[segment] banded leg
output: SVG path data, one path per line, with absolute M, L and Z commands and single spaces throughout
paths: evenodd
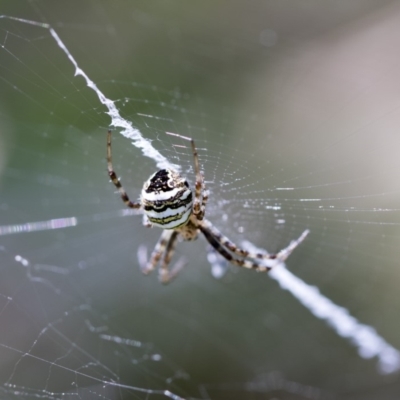
M 202 178 L 202 188 L 201 192 L 202 196 L 200 211 L 198 215 L 197 214 L 197 219 L 201 221 L 205 218 L 204 217 L 209 196 L 209 192 L 210 191 L 206 190 L 205 180 L 204 182 L 204 176 L 203 172 L 201 172 Z
M 170 262 L 175 250 L 175 247 L 178 235 L 178 231 L 173 231 L 168 243 L 164 252 L 164 256 L 162 262 L 159 272 L 159 278 L 161 283 L 166 284 L 176 277 L 176 276 L 185 265 L 186 261 L 182 258 L 177 261 L 171 270 L 169 270 L 169 266 Z
M 286 260 L 293 251 L 305 238 L 308 234 L 310 230 L 305 230 L 298 239 L 291 241 L 289 245 L 275 254 L 261 253 L 256 253 L 250 252 L 239 247 L 235 244 L 227 237 L 224 235 L 207 220 L 203 220 L 199 225 L 199 227 L 205 235 L 205 231 L 209 232 L 209 234 L 215 238 L 221 245 L 229 250 L 233 253 L 242 257 L 256 259 L 262 259 L 273 260 L 277 259 L 281 261 Z
M 170 230 L 164 230 L 161 235 L 153 251 L 149 260 L 147 258 L 147 250 L 144 246 L 139 248 L 138 253 L 138 259 L 141 270 L 145 275 L 147 275 L 154 270 L 167 246 L 174 231 Z
M 111 180 L 118 190 L 124 203 L 130 208 L 137 209 L 141 207 L 140 203 L 131 202 L 126 192 L 113 169 L 112 163 L 111 142 L 111 138 L 112 134 L 111 130 L 108 130 L 107 137 L 107 159 L 108 173 Z
M 195 197 L 193 205 L 193 214 L 198 215 L 201 211 L 202 200 L 201 196 L 204 185 L 204 180 L 203 176 L 200 171 L 198 156 L 197 150 L 193 139 L 188 137 L 177 134 L 176 133 L 166 132 L 169 135 L 181 138 L 182 139 L 187 140 L 191 142 L 191 146 L 194 159 L 194 170 L 196 178 L 195 187 Z
M 240 267 L 250 269 L 254 269 L 261 272 L 269 271 L 274 267 L 268 266 L 261 265 L 257 262 L 244 259 L 237 259 L 223 247 L 221 243 L 217 240 L 211 231 L 207 228 L 203 226 L 199 226 L 200 229 L 203 233 L 207 240 L 214 249 L 223 257 L 231 263 Z

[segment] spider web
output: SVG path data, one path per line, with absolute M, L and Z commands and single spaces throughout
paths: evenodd
M 0 7 L 0 268 L 0 389 L 2 398 L 29 399 L 266 399 L 393 399 L 399 391 L 400 350 L 398 317 L 397 250 L 399 246 L 398 129 L 400 117 L 398 37 L 400 7 L 381 1 L 339 3 L 332 0 L 309 7 L 309 2 L 254 2 L 251 9 L 247 2 L 184 5 L 173 2 L 122 4 L 95 2 L 5 1 Z M 133 200 L 137 199 L 143 182 L 158 168 L 173 166 L 194 182 L 193 157 L 188 143 L 164 132 L 175 132 L 195 139 L 210 196 L 206 217 L 234 242 L 252 250 L 277 252 L 309 228 L 309 235 L 287 260 L 268 275 L 231 267 L 209 249 L 203 237 L 193 243 L 179 243 L 174 259 L 184 256 L 189 263 L 170 286 L 159 285 L 156 274 L 144 278 L 138 268 L 137 251 L 143 244 L 151 251 L 162 231 L 142 227 L 140 215 L 125 209 L 106 173 L 106 131 L 113 126 L 113 161 L 116 172 Z

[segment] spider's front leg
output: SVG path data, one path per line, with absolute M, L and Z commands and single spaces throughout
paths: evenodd
M 147 250 L 145 246 L 140 246 L 138 250 L 138 259 L 141 270 L 146 276 L 154 270 L 164 254 L 161 266 L 159 270 L 159 279 L 161 283 L 166 284 L 176 277 L 180 270 L 185 266 L 186 262 L 183 257 L 178 260 L 171 270 L 169 270 L 169 265 L 175 249 L 175 246 L 178 235 L 178 231 L 172 230 L 164 230 L 151 255 L 149 261 L 147 258 Z
M 238 246 L 234 243 L 226 236 L 221 233 L 217 228 L 213 226 L 211 222 L 207 220 L 203 220 L 201 223 L 200 228 L 205 236 L 214 238 L 218 243 L 231 252 L 241 257 L 248 258 L 256 260 L 258 259 L 269 260 L 276 260 L 281 262 L 286 260 L 297 246 L 305 239 L 309 232 L 308 228 L 300 236 L 300 237 L 296 239 L 291 241 L 289 245 L 275 254 L 263 253 L 251 252 L 242 248 Z
M 252 252 L 239 247 L 224 235 L 207 220 L 199 221 L 199 228 L 202 232 L 207 240 L 218 253 L 231 263 L 238 266 L 259 271 L 269 271 L 274 266 L 286 260 L 293 251 L 305 238 L 308 235 L 309 231 L 307 230 L 302 233 L 298 239 L 294 240 L 285 248 L 275 254 Z M 270 265 L 266 265 L 260 260 L 275 260 L 277 264 Z M 241 258 L 234 257 L 233 255 L 239 256 Z
M 234 265 L 245 268 L 250 269 L 254 269 L 258 271 L 268 271 L 273 267 L 267 266 L 265 267 L 260 265 L 260 264 L 254 261 L 249 260 L 242 258 L 235 258 L 231 253 L 227 251 L 223 244 L 208 228 L 204 226 L 200 226 L 199 228 L 202 232 L 207 240 L 216 251 L 223 257 L 228 261 Z
M 147 250 L 145 246 L 140 246 L 138 250 L 138 259 L 141 270 L 145 275 L 147 275 L 154 270 L 162 256 L 162 255 L 166 248 L 168 244 L 173 233 L 173 231 L 169 230 L 164 230 L 161 235 L 148 261 L 147 256 Z
M 173 280 L 186 264 L 186 260 L 182 257 L 177 261 L 171 270 L 169 270 L 169 265 L 175 249 L 176 242 L 178 235 L 177 231 L 174 230 L 166 247 L 163 260 L 162 259 L 162 264 L 159 271 L 159 279 L 161 283 L 166 284 Z
M 146 214 L 143 214 L 142 221 L 143 226 L 150 228 L 154 225 L 149 221 L 149 220 Z

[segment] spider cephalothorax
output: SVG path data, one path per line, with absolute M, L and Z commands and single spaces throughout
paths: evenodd
M 129 208 L 141 209 L 145 217 L 143 222 L 147 226 L 157 226 L 164 229 L 148 261 L 146 251 L 139 251 L 139 260 L 143 274 L 147 274 L 154 270 L 161 259 L 160 274 L 161 283 L 166 283 L 173 279 L 183 266 L 183 262 L 178 261 L 172 270 L 168 269 L 178 236 L 185 240 L 194 240 L 201 231 L 207 240 L 218 253 L 234 265 L 259 271 L 269 271 L 273 266 L 267 266 L 262 261 L 269 260 L 284 261 L 308 234 L 308 230 L 304 231 L 298 239 L 294 240 L 285 248 L 275 254 L 261 253 L 252 253 L 237 246 L 204 218 L 206 206 L 208 199 L 208 192 L 205 188 L 204 178 L 199 166 L 197 151 L 193 139 L 172 133 L 168 134 L 190 141 L 194 158 L 194 167 L 196 178 L 194 191 L 192 192 L 186 179 L 177 172 L 170 169 L 159 170 L 148 179 L 143 186 L 139 202 L 131 202 L 113 169 L 111 151 L 111 131 L 108 131 L 107 140 L 107 160 L 109 177 L 120 193 L 122 199 Z

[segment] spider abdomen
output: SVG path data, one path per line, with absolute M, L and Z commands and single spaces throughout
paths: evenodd
M 242 249 L 232 242 L 208 221 L 204 219 L 204 215 L 209 193 L 205 188 L 204 176 L 200 169 L 197 151 L 193 139 L 173 133 L 168 134 L 191 142 L 192 151 L 194 159 L 194 171 L 196 178 L 193 194 L 187 181 L 178 172 L 168 169 L 159 170 L 148 179 L 143 186 L 139 202 L 131 202 L 112 166 L 111 145 L 112 133 L 110 129 L 107 134 L 107 164 L 108 174 L 112 182 L 118 190 L 123 201 L 130 209 L 140 209 L 145 213 L 143 221 L 144 226 L 155 225 L 164 229 L 149 259 L 147 259 L 147 251 L 138 251 L 138 259 L 143 273 L 147 275 L 160 263 L 160 279 L 162 283 L 168 283 L 173 279 L 186 263 L 181 260 L 177 262 L 170 271 L 168 267 L 175 247 L 175 243 L 178 237 L 187 240 L 195 240 L 201 231 L 209 243 L 224 259 L 240 267 L 252 269 L 259 271 L 269 271 L 273 266 L 281 264 L 305 238 L 310 231 L 306 229 L 299 238 L 291 241 L 289 245 L 275 254 L 269 254 L 265 252 L 252 252 Z M 274 264 L 268 265 L 265 260 L 275 260 Z
M 163 169 L 158 171 L 149 178 L 144 185 L 141 194 L 141 201 L 142 207 L 148 219 L 154 225 L 166 229 L 175 229 L 186 224 L 192 212 L 193 200 L 192 192 L 186 180 L 180 174 L 175 171 L 167 169 Z

